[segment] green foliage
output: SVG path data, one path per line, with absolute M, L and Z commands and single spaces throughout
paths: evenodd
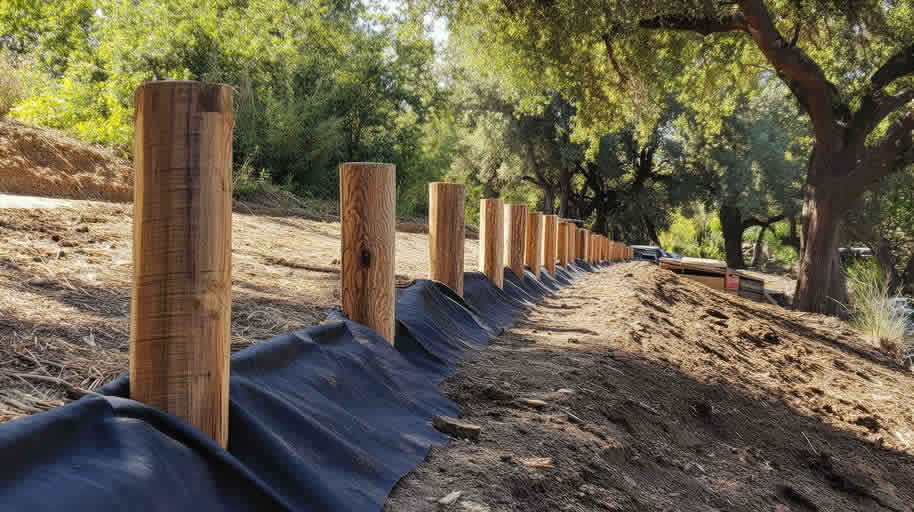
M 190 0 L 68 0 L 60 2 L 31 2 L 15 0 L 0 7 L 0 43 L 19 55 L 33 55 L 42 83 L 14 108 L 13 115 L 25 121 L 62 130 L 83 140 L 112 147 L 128 155 L 132 152 L 133 90 L 144 81 L 158 79 L 190 79 L 231 84 L 234 89 L 235 120 L 234 161 L 270 171 L 271 180 L 306 196 L 336 197 L 339 163 L 343 161 L 382 161 L 396 164 L 400 213 L 421 212 L 426 206 L 424 182 L 439 178 L 449 166 L 455 144 L 446 91 L 434 73 L 434 49 L 423 28 L 405 15 L 377 15 L 361 3 L 332 0 L 252 0 L 241 2 Z
M 17 66 L 15 57 L 6 52 L 0 52 L 0 118 L 5 117 L 13 107 L 27 95 L 26 86 L 23 82 L 22 72 L 20 66 Z
M 714 215 L 708 214 L 700 204 L 689 208 L 685 208 L 674 213 L 672 222 L 668 230 L 660 234 L 660 242 L 664 249 L 686 256 L 702 258 L 723 259 L 724 253 L 724 244 L 719 219 Z

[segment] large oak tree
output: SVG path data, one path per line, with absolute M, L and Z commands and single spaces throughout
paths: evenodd
M 833 0 L 593 0 L 437 0 L 439 12 L 449 17 L 457 42 L 471 49 L 471 57 L 502 74 L 506 84 L 521 90 L 542 87 L 558 90 L 577 104 L 580 136 L 604 132 L 603 125 L 658 117 L 657 99 L 672 91 L 705 116 L 710 130 L 714 130 L 716 116 L 729 114 L 740 107 L 735 98 L 754 89 L 764 74 L 776 75 L 788 87 L 809 121 L 814 140 L 805 179 L 800 269 L 794 305 L 801 310 L 836 313 L 847 295 L 837 253 L 839 220 L 867 188 L 893 172 L 914 165 L 914 0 L 859 0 L 852 2 Z

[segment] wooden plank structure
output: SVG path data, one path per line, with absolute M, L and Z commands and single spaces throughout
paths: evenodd
M 504 203 L 502 199 L 481 199 L 480 204 L 479 262 L 479 268 L 498 288 L 503 289 L 505 261 L 504 250 Z
M 516 204 L 505 204 L 505 227 L 504 234 L 505 240 L 504 244 L 505 264 L 519 279 L 523 280 L 524 274 L 524 259 L 526 238 L 525 238 L 527 210 L 524 205 Z
M 712 288 L 735 294 L 761 302 L 767 300 L 764 281 L 756 276 L 729 269 L 724 261 L 686 257 L 681 259 L 665 258 L 660 258 L 660 267 L 673 271 L 685 277 L 702 283 Z
M 343 312 L 352 320 L 373 328 L 390 343 L 394 343 L 395 269 L 395 203 L 396 199 L 395 166 L 391 164 L 358 162 L 340 164 L 341 261 L 341 291 Z
M 130 398 L 167 412 L 189 423 L 224 447 L 228 439 L 228 399 L 231 305 L 232 136 L 233 124 L 232 91 L 228 85 L 184 81 L 158 81 L 143 83 L 135 92 L 135 186 L 133 244 L 133 276 L 129 354 Z
M 550 274 L 555 275 L 555 269 L 558 252 L 558 215 L 543 215 L 543 259 L 544 265 Z
M 429 279 L 440 281 L 454 290 L 459 296 L 463 297 L 464 271 L 465 218 L 465 185 L 432 181 L 429 185 L 429 210 L 428 225 L 429 235 L 428 239 L 429 251 Z
M 543 243 L 543 214 L 540 212 L 531 212 L 527 214 L 526 237 L 525 262 L 527 266 L 538 280 L 541 274 Z

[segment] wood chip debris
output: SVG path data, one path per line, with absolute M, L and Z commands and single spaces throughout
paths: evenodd
M 554 468 L 552 457 L 524 457 L 516 459 L 524 466 L 535 468 Z
M 454 491 L 439 499 L 436 503 L 443 505 L 450 505 L 454 503 L 459 499 L 462 494 L 462 491 Z
M 443 433 L 456 437 L 477 440 L 480 436 L 481 426 L 470 424 L 448 416 L 434 416 L 432 423 L 435 428 Z
M 544 408 L 547 404 L 547 402 L 541 400 L 535 399 L 520 399 L 519 402 L 531 407 L 539 409 Z

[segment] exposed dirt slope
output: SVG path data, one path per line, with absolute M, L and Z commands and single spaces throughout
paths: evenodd
M 459 367 L 457 375 L 445 382 L 442 389 L 461 407 L 463 420 L 482 427 L 479 442 L 459 440 L 433 450 L 428 459 L 397 486 L 384 510 L 538 511 L 659 510 L 717 511 L 730 510 L 789 511 L 911 510 L 914 497 L 914 419 L 910 405 L 914 384 L 912 375 L 860 344 L 855 334 L 835 319 L 790 312 L 726 295 L 642 262 L 614 266 L 547 300 L 495 342 Z M 453 505 L 443 506 L 434 502 L 455 490 L 464 492 Z M 520 399 L 540 399 L 547 403 L 541 408 L 521 403 Z
M 10 120 L 0 119 L 0 193 L 7 193 L 69 198 L 117 201 L 133 201 L 133 164 L 107 150 L 87 145 L 51 130 L 34 127 Z
M 127 368 L 132 234 L 132 205 L 74 201 L 71 208 L 22 210 L 0 209 L 0 422 L 57 406 L 113 379 Z M 233 348 L 238 349 L 280 334 L 313 326 L 324 320 L 328 309 L 339 305 L 339 224 L 288 216 L 283 217 L 235 213 L 233 217 L 233 275 L 232 336 Z M 397 233 L 397 263 L 398 281 L 427 277 L 427 234 Z M 465 269 L 477 269 L 478 242 L 466 240 Z

